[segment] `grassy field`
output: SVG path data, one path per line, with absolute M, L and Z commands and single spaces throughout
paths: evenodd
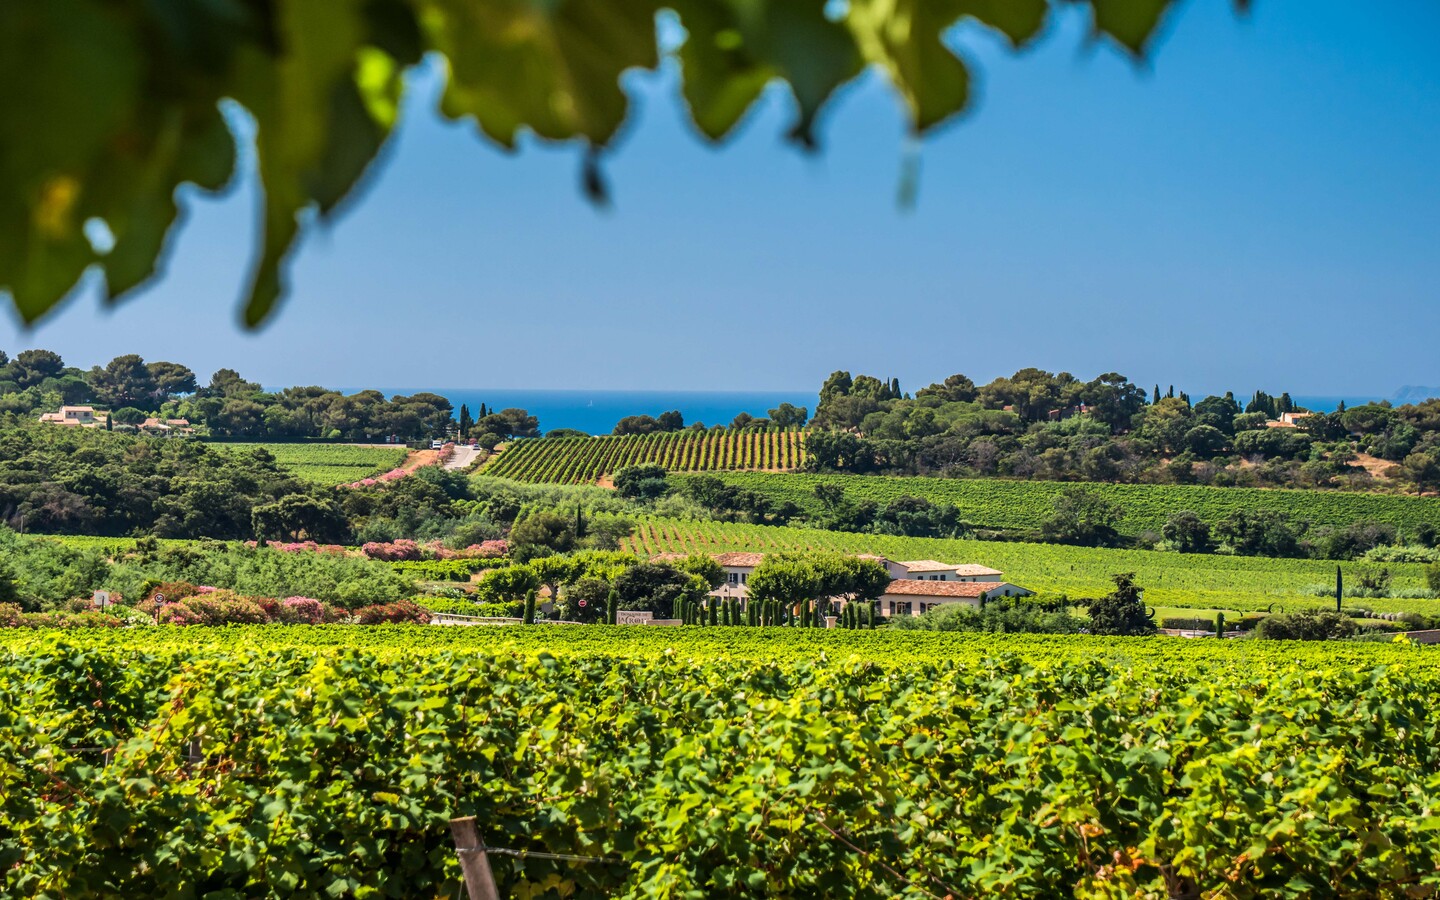
M 1158 533 L 1170 516 L 1185 509 L 1214 524 L 1236 510 L 1273 510 L 1317 525 L 1342 526 L 1364 520 L 1386 522 L 1409 534 L 1424 522 L 1440 528 L 1440 499 L 1380 494 L 1171 485 L 1086 484 L 1082 486 L 1118 504 L 1125 512 L 1118 529 L 1133 536 L 1148 531 Z M 1034 530 L 1053 513 L 1055 499 L 1072 484 L 991 479 L 950 479 L 798 474 L 726 473 L 718 476 L 730 483 L 762 493 L 776 501 L 791 501 L 808 510 L 819 511 L 814 489 L 820 483 L 838 484 L 852 502 L 873 501 L 882 505 L 904 495 L 923 497 L 935 503 L 950 503 L 959 508 L 963 520 L 977 527 L 1010 530 Z
M 346 484 L 387 471 L 404 463 L 407 452 L 403 447 L 379 447 L 331 444 L 258 443 L 217 443 L 209 445 L 228 452 L 243 453 L 263 449 L 272 454 L 278 463 L 302 479 L 326 486 Z
M 641 435 L 530 439 L 511 441 L 484 469 L 484 474 L 532 483 L 591 484 L 626 466 L 653 462 L 671 471 L 699 472 L 749 470 L 790 470 L 804 463 L 804 431 L 793 429 L 768 431 L 678 432 Z
M 899 537 L 725 523 L 654 519 L 641 522 L 625 547 L 640 554 L 675 552 L 775 551 L 817 549 L 853 553 L 877 553 L 896 560 L 929 559 L 958 563 L 977 563 L 1002 570 L 1007 580 L 1039 592 L 1082 598 L 1094 597 L 1109 591 L 1111 574 L 1135 572 L 1148 604 L 1157 607 L 1242 611 L 1301 609 L 1334 604 L 1332 600 L 1307 594 L 1308 587 L 1334 585 L 1336 562 L 1069 547 L 1061 545 Z M 1440 599 L 1346 599 L 1346 605 L 1384 612 L 1440 613 Z M 1395 590 L 1421 591 L 1425 586 L 1422 564 L 1388 564 Z M 1360 571 L 1379 567 L 1344 562 L 1341 567 L 1352 584 Z

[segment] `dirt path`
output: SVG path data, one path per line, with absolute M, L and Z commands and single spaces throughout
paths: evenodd
M 1379 479 L 1386 479 L 1385 472 L 1398 464 L 1366 453 L 1357 453 L 1353 463 L 1365 469 L 1373 477 Z
M 408 474 L 412 473 L 418 469 L 438 463 L 440 452 L 435 450 L 413 450 L 408 452 L 406 459 L 400 468 Z

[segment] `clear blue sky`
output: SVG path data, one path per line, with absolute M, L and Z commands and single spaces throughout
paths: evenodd
M 955 36 L 978 75 L 979 101 L 965 118 L 924 143 L 918 206 L 901 212 L 895 197 L 905 146 L 897 106 L 876 79 L 848 92 L 823 121 L 824 153 L 806 158 L 780 141 L 790 113 L 784 97 L 773 97 L 726 146 L 711 149 L 692 135 L 670 74 L 633 78 L 636 115 L 606 167 L 616 206 L 598 213 L 579 194 L 576 150 L 532 146 L 505 156 L 465 124 L 446 124 L 431 113 L 435 83 L 420 82 L 399 141 L 361 204 L 305 244 L 292 271 L 293 295 L 277 319 L 257 335 L 236 326 L 237 297 L 252 235 L 254 182 L 247 178 L 224 199 L 195 199 L 165 278 L 112 313 L 83 291 L 33 332 L 0 321 L 0 349 L 47 346 L 85 367 L 125 351 L 189 364 L 204 378 L 223 365 L 268 384 L 449 388 L 812 389 L 834 368 L 898 377 L 908 390 L 961 370 L 979 381 L 1029 365 L 1086 376 L 1109 370 L 1194 391 L 1272 389 L 1307 394 L 1389 392 L 1403 383 L 1440 385 L 1440 5 L 1431 0 L 1257 0 L 1252 17 L 1238 20 L 1223 0 L 1191 0 L 1171 20 L 1153 63 L 1138 69 L 1108 46 L 1087 45 L 1079 15 L 1060 18 L 1039 45 L 1016 56 L 989 33 L 968 27 Z

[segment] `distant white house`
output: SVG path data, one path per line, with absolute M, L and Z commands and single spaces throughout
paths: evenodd
M 95 410 L 89 406 L 62 406 L 58 412 L 42 414 L 39 421 L 43 422 L 67 426 L 93 427 L 99 424 L 95 417 Z
M 932 581 L 991 582 L 999 582 L 1003 573 L 999 570 L 975 564 L 949 564 L 931 560 L 917 560 L 898 563 L 907 573 L 904 578 Z
M 164 435 L 173 434 L 192 434 L 194 430 L 188 420 L 184 418 L 162 419 L 155 417 L 149 417 L 138 427 L 142 431 L 152 434 Z
M 1033 591 L 1003 580 L 1002 571 L 977 564 L 957 564 L 926 560 L 899 562 L 875 554 L 861 554 L 858 558 L 874 561 L 884 567 L 892 580 L 879 602 L 881 616 L 904 615 L 920 615 L 929 610 L 948 603 L 964 603 L 979 608 L 984 601 L 997 598 L 1033 595 Z M 735 551 L 712 555 L 724 572 L 724 582 L 709 595 L 723 599 L 747 600 L 749 579 L 763 562 L 766 553 Z M 657 561 L 672 561 L 683 558 L 686 554 L 668 553 L 653 557 Z M 845 601 L 837 600 L 842 609 Z
M 985 601 L 1005 597 L 1033 596 L 1033 591 L 1007 582 L 947 581 L 905 579 L 892 581 L 879 601 L 879 612 L 883 618 L 907 615 L 918 616 L 940 606 L 958 603 L 981 609 Z

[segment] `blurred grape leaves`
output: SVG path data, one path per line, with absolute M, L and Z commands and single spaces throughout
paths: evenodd
M 92 265 L 103 272 L 106 297 L 113 301 L 156 276 L 180 216 L 174 194 L 182 183 L 217 192 L 230 182 L 238 159 L 235 140 L 220 110 L 223 100 L 242 105 L 257 125 L 256 149 L 264 199 L 242 320 L 251 328 L 266 320 L 286 293 L 285 264 L 305 222 L 330 217 L 374 164 L 396 123 L 405 72 L 431 53 L 445 56 L 450 74 L 440 107 L 445 117 L 474 119 L 486 136 L 509 149 L 526 129 L 545 140 L 582 142 L 594 153 L 612 141 L 627 117 L 628 100 L 618 81 L 625 70 L 657 68 L 656 15 L 670 9 L 685 31 L 677 51 L 685 99 L 698 132 L 711 141 L 725 138 L 771 82 L 786 83 L 799 111 L 789 137 L 803 147 L 815 147 L 815 119 L 838 88 L 874 66 L 893 84 L 913 132 L 921 135 L 964 110 L 969 98 L 968 66 L 946 45 L 945 36 L 961 19 L 974 19 L 1018 47 L 1038 36 L 1057 7 L 1088 7 L 1095 33 L 1142 58 L 1172 0 L 574 0 L 8 0 L 0 6 L 0 287 L 26 322 L 34 322 L 63 299 Z M 598 171 L 586 165 L 592 193 L 604 192 Z M 95 222 L 107 226 L 110 240 L 92 242 Z

